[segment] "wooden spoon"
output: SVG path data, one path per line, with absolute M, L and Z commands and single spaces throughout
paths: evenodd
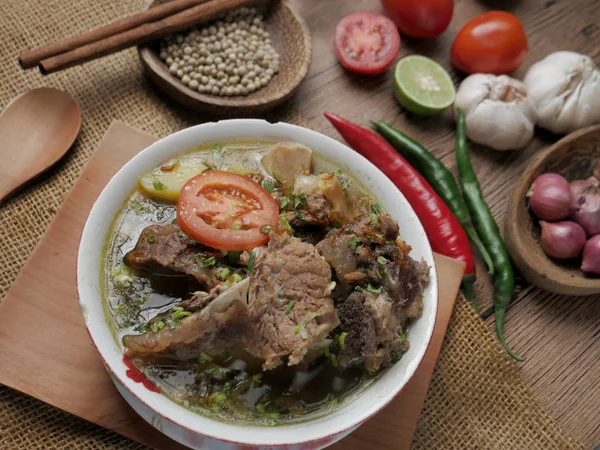
M 23 94 L 13 99 L 0 117 L 0 202 L 21 186 L 52 166 L 68 151 L 78 135 L 81 124 L 81 113 L 78 105 L 71 95 L 65 92 L 51 88 L 39 88 Z

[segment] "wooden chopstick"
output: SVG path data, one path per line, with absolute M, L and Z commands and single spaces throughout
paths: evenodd
M 23 69 L 27 69 L 37 66 L 41 61 L 62 53 L 65 53 L 88 44 L 98 41 L 139 26 L 145 23 L 154 22 L 170 15 L 175 14 L 191 7 L 207 2 L 208 0 L 173 0 L 165 3 L 126 18 L 117 21 L 113 23 L 85 33 L 55 43 L 47 46 L 28 51 L 22 52 L 19 56 L 19 63 Z

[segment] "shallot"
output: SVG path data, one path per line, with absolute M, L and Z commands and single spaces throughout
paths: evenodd
M 559 259 L 566 259 L 573 258 L 580 255 L 586 243 L 586 236 L 585 232 L 581 226 L 575 222 L 565 221 L 552 223 L 544 221 L 539 221 L 542 229 L 541 244 L 544 252 L 550 256 Z
M 581 268 L 584 272 L 592 273 L 600 275 L 600 235 L 596 235 L 589 240 L 586 244 L 583 253 L 583 260 Z
M 552 173 L 547 173 L 540 176 L 534 181 L 528 194 L 531 208 L 533 212 L 539 219 L 553 221 L 564 219 L 568 216 L 571 210 L 575 205 L 574 200 L 569 183 L 565 178 L 558 174 Z
M 579 180 L 571 183 L 571 190 L 575 201 L 579 207 L 576 211 L 572 211 L 571 215 L 573 220 L 580 224 L 589 236 L 594 236 L 600 233 L 600 181 L 595 177 L 591 177 L 586 180 Z

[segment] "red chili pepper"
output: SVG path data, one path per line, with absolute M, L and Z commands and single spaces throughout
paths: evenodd
M 466 263 L 465 275 L 463 279 L 466 288 L 472 287 L 475 276 L 475 265 L 467 235 L 459 222 L 448 207 L 428 183 L 390 144 L 377 134 L 333 114 L 324 113 L 328 119 L 353 149 L 365 157 L 380 169 L 399 189 L 406 198 L 419 218 L 429 239 L 433 251 Z

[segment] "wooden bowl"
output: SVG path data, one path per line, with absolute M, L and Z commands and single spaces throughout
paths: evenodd
M 275 50 L 280 54 L 280 70 L 265 87 L 247 96 L 224 97 L 200 93 L 187 87 L 176 77 L 170 74 L 167 67 L 160 59 L 157 52 L 157 44 L 145 45 L 138 48 L 140 59 L 146 74 L 155 85 L 176 101 L 190 108 L 219 115 L 242 116 L 249 116 L 261 113 L 280 104 L 291 96 L 306 76 L 311 63 L 312 51 L 310 32 L 304 21 L 290 6 L 286 1 L 275 1 L 265 15 L 265 27 L 270 34 Z M 148 7 L 162 2 L 151 2 Z
M 600 277 L 582 272 L 579 268 L 582 259 L 560 261 L 549 257 L 543 252 L 540 242 L 541 230 L 537 220 L 530 211 L 526 199 L 526 195 L 531 185 L 538 176 L 547 172 L 554 172 L 563 175 L 568 181 L 589 178 L 600 163 L 600 125 L 572 133 L 535 157 L 527 168 L 517 184 L 508 206 L 505 225 L 506 244 L 514 262 L 528 281 L 544 290 L 565 295 L 590 295 L 600 293 Z

